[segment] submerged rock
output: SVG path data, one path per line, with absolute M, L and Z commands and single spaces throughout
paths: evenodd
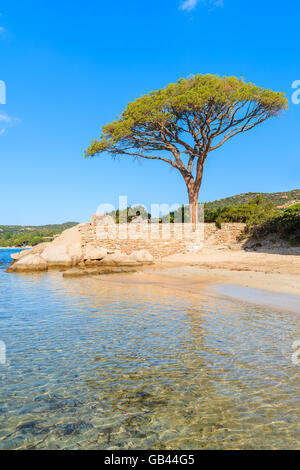
M 63 273 L 63 277 L 69 278 L 74 277 L 80 277 L 90 275 L 103 275 L 108 274 L 127 273 L 131 273 L 136 272 L 136 269 L 129 267 L 118 267 L 108 266 L 106 267 L 102 266 L 104 267 L 100 267 L 81 269 L 76 268 L 70 269 L 68 270 Z
M 53 426 L 53 429 L 56 434 L 60 436 L 66 436 L 75 434 L 79 434 L 83 432 L 92 428 L 93 428 L 93 426 L 90 422 L 78 421 L 80 422 L 68 423 L 63 423 Z
M 70 269 L 69 269 L 63 272 L 63 277 L 80 277 L 86 275 L 86 270 L 82 269 L 74 268 Z

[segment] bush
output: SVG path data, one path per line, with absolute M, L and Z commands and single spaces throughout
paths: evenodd
M 226 222 L 229 223 L 246 223 L 247 227 L 247 230 L 254 225 L 259 224 L 271 219 L 280 213 L 273 203 L 267 201 L 261 196 L 257 196 L 246 204 L 242 204 L 235 206 L 229 206 L 212 210 L 205 208 L 204 211 L 204 218 L 205 222 L 215 222 L 217 227 L 220 228 L 222 223 Z
M 283 214 L 252 228 L 250 235 L 256 239 L 263 238 L 273 235 L 277 236 L 278 238 L 291 244 L 295 246 L 300 244 L 300 215 L 297 210 L 285 210 Z
M 300 203 L 297 203 L 290 206 L 284 211 L 284 215 L 287 216 L 300 216 Z

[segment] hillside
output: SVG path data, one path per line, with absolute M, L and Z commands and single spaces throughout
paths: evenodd
M 288 192 L 268 193 L 246 193 L 206 203 L 205 206 L 205 217 L 207 222 L 215 222 L 216 217 L 221 221 L 226 221 L 228 217 L 227 213 L 222 214 L 223 219 L 221 220 L 220 210 L 226 207 L 232 211 L 228 206 L 235 207 L 240 206 L 241 210 L 245 212 L 245 207 L 241 206 L 247 204 L 258 196 L 263 196 L 265 203 L 271 202 L 279 209 L 283 209 L 297 202 L 300 202 L 300 190 L 293 190 Z M 61 224 L 53 224 L 37 226 L 0 225 L 0 247 L 23 246 L 32 246 L 45 241 L 51 241 L 55 235 L 59 234 L 65 230 L 77 224 L 77 222 L 69 222 Z M 172 215 L 170 219 L 176 221 L 177 217 L 181 220 L 181 208 Z M 162 222 L 168 221 L 169 217 L 163 216 Z M 230 214 L 231 219 L 234 215 L 238 218 L 241 214 Z M 218 213 L 213 212 L 217 209 L 219 209 Z M 118 214 L 113 213 L 112 215 L 116 215 L 118 220 Z
M 214 201 L 206 203 L 206 207 L 209 209 L 214 209 L 223 208 L 227 206 L 235 206 L 249 202 L 252 199 L 259 195 L 262 195 L 266 201 L 271 202 L 278 208 L 284 208 L 292 204 L 300 201 L 300 190 L 291 190 L 293 191 L 274 193 L 246 193 Z
M 69 222 L 61 224 L 53 224 L 37 226 L 32 226 L 4 225 L 0 225 L 0 246 L 3 247 L 35 245 L 44 241 L 51 241 L 55 235 L 60 233 L 69 228 L 77 224 L 77 222 Z

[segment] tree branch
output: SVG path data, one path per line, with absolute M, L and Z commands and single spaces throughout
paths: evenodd
M 172 165 L 174 168 L 179 169 L 176 163 L 173 161 L 164 157 L 147 155 L 139 153 L 133 152 L 129 152 L 125 150 L 118 149 L 114 149 L 112 150 L 107 150 L 108 152 L 109 153 L 121 155 L 125 155 L 142 158 L 154 160 L 160 160 Z
M 247 125 L 249 122 L 249 120 L 247 121 L 245 125 L 239 128 L 233 132 L 234 131 L 229 132 L 225 137 L 220 143 L 213 147 L 210 147 L 209 152 L 210 152 L 217 149 L 223 145 L 226 141 L 238 134 L 242 132 L 245 132 L 253 128 L 257 125 L 263 122 L 270 117 L 268 115 L 263 118 L 259 120 L 247 127 Z

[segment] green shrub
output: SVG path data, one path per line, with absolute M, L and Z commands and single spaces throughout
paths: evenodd
M 300 203 L 297 203 L 290 206 L 284 211 L 284 215 L 287 216 L 299 216 L 300 214 Z
M 293 215 L 293 211 L 289 211 L 285 210 L 282 215 L 273 218 L 259 225 L 252 228 L 250 235 L 257 239 L 275 235 L 280 239 L 289 243 L 294 246 L 300 244 L 300 215 L 296 211 Z
M 229 223 L 246 223 L 248 229 L 254 225 L 262 223 L 274 217 L 280 213 L 273 203 L 266 201 L 262 196 L 258 196 L 245 204 L 241 204 L 236 206 L 227 206 L 227 207 L 210 210 L 205 207 L 204 212 L 204 218 L 205 222 L 215 222 L 217 227 L 220 228 L 222 223 L 226 222 Z

